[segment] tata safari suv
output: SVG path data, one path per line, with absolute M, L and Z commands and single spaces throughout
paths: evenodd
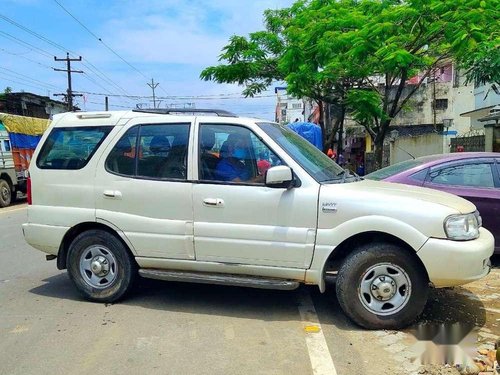
M 316 285 L 324 293 L 327 279 L 334 278 L 337 297 L 344 312 L 357 324 L 370 329 L 403 327 L 416 319 L 424 308 L 429 287 L 449 287 L 477 280 L 489 272 L 494 243 L 492 235 L 481 226 L 481 218 L 473 204 L 456 196 L 434 190 L 362 179 L 347 172 L 301 137 L 277 124 L 255 119 L 241 118 L 220 112 L 186 115 L 129 111 L 125 112 L 80 112 L 57 115 L 36 150 L 30 168 L 28 222 L 23 225 L 24 236 L 30 245 L 48 254 L 47 259 L 57 258 L 57 268 L 67 270 L 72 281 L 83 296 L 92 301 L 111 302 L 124 297 L 137 275 L 163 280 L 223 284 L 260 288 L 295 289 L 302 283 Z

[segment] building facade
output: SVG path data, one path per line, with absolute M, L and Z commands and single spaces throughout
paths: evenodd
M 54 115 L 60 113 L 67 112 L 67 104 L 59 101 L 53 100 L 48 97 L 24 92 L 20 92 L 16 93 L 7 93 L 0 95 L 0 112 L 16 115 L 48 119 Z M 79 109 L 75 107 L 75 111 Z
M 305 101 L 302 99 L 296 98 L 287 94 L 286 87 L 275 87 L 275 93 L 277 97 L 275 120 L 278 123 L 282 124 L 286 124 L 297 121 L 304 122 L 306 118 L 304 113 L 305 107 Z

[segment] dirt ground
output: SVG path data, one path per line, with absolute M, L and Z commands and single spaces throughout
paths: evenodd
M 444 340 L 437 339 L 438 344 L 458 344 L 459 350 L 454 352 L 448 357 L 460 362 L 460 351 L 462 350 L 473 360 L 461 365 L 452 366 L 425 365 L 420 367 L 417 373 L 433 375 L 482 374 L 486 375 L 495 374 L 495 353 L 494 346 L 500 335 L 500 256 L 495 256 L 493 260 L 493 268 L 489 275 L 483 279 L 460 287 L 432 290 L 430 301 L 425 311 L 421 322 L 442 323 L 441 327 L 447 327 Z M 444 347 L 437 346 L 437 352 Z

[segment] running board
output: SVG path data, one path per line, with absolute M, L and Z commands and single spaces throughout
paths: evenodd
M 298 281 L 259 277 L 249 276 L 244 276 L 232 274 L 211 273 L 197 272 L 189 272 L 170 270 L 148 269 L 140 269 L 139 273 L 142 277 L 160 280 L 210 284 L 237 286 L 265 289 L 292 290 L 298 288 L 300 284 Z

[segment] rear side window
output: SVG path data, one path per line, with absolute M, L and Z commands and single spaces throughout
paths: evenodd
M 141 125 L 129 129 L 113 148 L 106 161 L 106 169 L 110 172 L 122 175 L 142 178 L 157 179 L 166 179 L 187 180 L 187 153 L 190 124 L 161 124 Z
M 52 169 L 75 170 L 83 168 L 89 161 L 100 145 L 113 128 L 112 126 L 106 126 L 96 127 L 91 127 L 53 128 L 44 144 L 37 159 L 37 167 L 43 169 Z
M 476 164 L 455 165 L 439 169 L 430 173 L 430 182 L 432 183 L 446 185 L 463 186 L 489 188 L 494 188 L 494 180 L 490 163 L 474 163 Z

